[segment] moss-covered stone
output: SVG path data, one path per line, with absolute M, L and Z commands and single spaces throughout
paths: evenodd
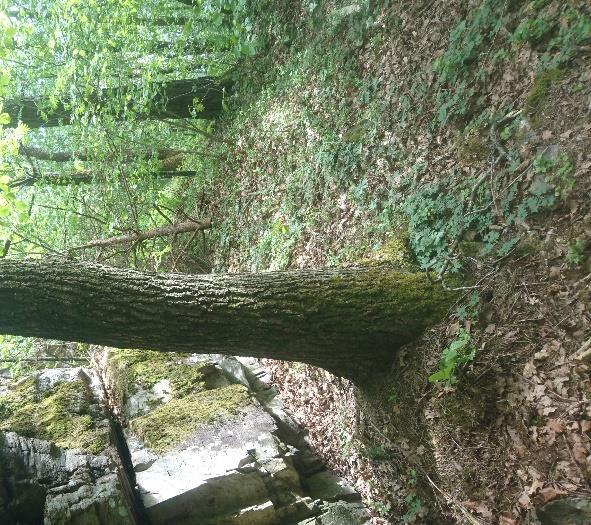
M 409 236 L 407 231 L 390 237 L 382 246 L 379 251 L 383 259 L 387 261 L 401 270 L 406 271 L 415 271 L 418 269 L 411 251 L 409 247 Z
M 542 105 L 549 95 L 552 85 L 563 78 L 563 71 L 556 68 L 545 71 L 538 75 L 527 97 L 525 105 L 525 111 L 528 116 L 535 119 L 536 114 L 540 109 Z
M 465 164 L 469 165 L 483 161 L 486 157 L 488 153 L 487 141 L 481 134 L 475 133 L 467 133 L 469 134 L 462 135 L 458 144 L 458 158 Z
M 160 454 L 177 446 L 187 439 L 201 426 L 221 418 L 235 415 L 244 407 L 250 403 L 250 399 L 247 389 L 238 383 L 224 387 L 205 391 L 189 395 L 180 399 L 174 399 L 167 403 L 158 407 L 149 414 L 133 419 L 130 423 L 130 427 L 144 442 L 149 447 Z
M 0 430 L 15 432 L 23 436 L 47 440 L 63 448 L 77 448 L 95 454 L 105 449 L 109 443 L 108 430 L 98 426 L 89 412 L 92 394 L 87 384 L 82 380 L 60 382 L 41 394 L 38 388 L 36 378 L 29 378 L 13 385 L 7 393 L 0 397 Z
M 407 231 L 403 231 L 392 235 L 383 243 L 379 249 L 372 253 L 371 258 L 365 258 L 358 261 L 358 263 L 363 265 L 380 264 L 386 262 L 392 265 L 392 267 L 399 271 L 404 271 L 415 272 L 420 270 L 414 258 L 411 250 L 409 246 L 409 236 Z
M 148 390 L 162 380 L 170 380 L 172 397 L 179 398 L 205 390 L 205 375 L 206 363 L 187 364 L 181 362 L 187 354 L 173 353 L 167 353 L 144 350 L 129 350 L 113 350 L 108 358 L 113 372 L 116 376 L 117 392 L 120 402 L 123 398 L 124 392 L 134 393 L 138 385 Z

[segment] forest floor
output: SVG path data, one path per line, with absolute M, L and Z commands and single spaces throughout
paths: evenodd
M 591 397 L 589 371 L 591 270 L 591 16 L 587 1 L 419 1 L 378 8 L 363 3 L 285 1 L 261 2 L 252 16 L 261 51 L 239 67 L 236 95 L 228 101 L 231 110 L 215 130 L 213 148 L 223 159 L 198 187 L 187 188 L 187 198 L 204 193 L 199 214 L 209 213 L 215 224 L 210 236 L 212 264 L 216 271 L 257 271 L 342 265 L 392 255 L 392 246 L 407 246 L 417 265 L 445 276 L 455 272 L 463 276 L 467 287 L 445 322 L 426 333 L 421 341 L 397 355 L 391 372 L 364 389 L 308 365 L 268 362 L 285 403 L 308 432 L 310 440 L 329 465 L 356 485 L 378 523 L 473 523 L 510 525 L 536 523 L 534 510 L 555 499 L 591 496 Z

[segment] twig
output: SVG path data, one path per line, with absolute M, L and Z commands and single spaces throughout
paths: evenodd
M 580 285 L 585 284 L 590 281 L 591 281 L 591 273 L 589 273 L 589 274 L 579 280 L 580 281 L 575 282 L 573 286 L 577 289 Z
M 0 258 L 5 258 L 8 254 L 8 252 L 10 248 L 12 242 L 11 239 L 7 239 L 4 243 L 2 254 L 1 256 L 0 254 Z
M 73 210 L 71 210 L 64 208 L 46 205 L 39 204 L 38 207 L 52 210 L 57 211 L 62 211 L 67 213 L 71 213 L 79 216 L 93 220 L 102 224 L 106 224 L 106 221 L 98 217 L 94 216 L 84 213 Z M 119 228 L 113 228 L 119 230 Z
M 173 221 L 161 210 L 159 205 L 155 203 L 154 203 L 153 207 L 169 224 L 173 224 Z

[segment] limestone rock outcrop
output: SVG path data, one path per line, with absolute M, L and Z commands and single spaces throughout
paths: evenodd
M 121 487 L 116 465 L 108 450 L 108 422 L 100 399 L 96 375 L 92 370 L 72 369 L 49 370 L 29 377 L 16 383 L 3 382 L 0 397 L 0 459 L 0 524 L 86 525 L 125 525 L 134 523 Z M 9 431 L 12 426 L 19 433 Z M 80 447 L 73 446 L 76 441 Z
M 336 512 L 348 516 L 344 523 L 365 524 L 369 519 L 361 504 L 359 495 L 341 480 L 326 470 L 319 459 L 313 455 L 295 422 L 285 413 L 256 360 L 230 358 L 217 355 L 168 355 L 145 353 L 141 356 L 113 350 L 108 368 L 113 379 L 107 382 L 119 397 L 118 404 L 124 408 L 123 418 L 127 423 L 126 437 L 135 471 L 136 482 L 148 514 L 154 525 L 191 524 L 197 516 L 202 525 L 296 524 L 310 519 L 323 520 Z M 186 389 L 185 377 L 192 377 L 194 388 Z M 149 380 L 140 373 L 145 367 L 151 370 Z M 210 404 L 216 407 L 215 415 L 208 412 Z M 163 433 L 162 429 L 174 427 L 174 431 Z M 156 363 L 145 366 L 152 357 Z M 309 523 L 330 523 L 330 521 L 313 521 Z
M 45 370 L 16 381 L 0 380 L 0 524 L 5 525 L 187 525 L 367 525 L 370 519 L 354 489 L 328 470 L 312 452 L 300 428 L 284 410 L 258 361 L 251 359 L 124 350 L 103 350 L 97 357 L 97 370 L 74 368 Z

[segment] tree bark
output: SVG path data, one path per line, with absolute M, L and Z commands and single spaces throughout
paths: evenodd
M 28 173 L 23 177 L 13 181 L 8 185 L 12 188 L 25 187 L 29 187 L 39 183 L 44 183 L 59 186 L 93 183 L 91 182 L 105 182 L 105 178 L 97 177 L 95 173 L 88 171 L 81 171 L 64 174 L 56 173 L 47 173 L 43 174 L 35 173 Z M 161 170 L 153 173 L 152 176 L 158 178 L 192 177 L 196 175 L 196 171 L 177 171 Z
M 322 367 L 336 374 L 354 379 L 383 369 L 391 363 L 398 348 L 418 338 L 425 329 L 443 318 L 452 298 L 451 294 L 429 280 L 424 274 L 397 273 L 388 267 L 367 267 L 245 274 L 198 275 L 150 274 L 60 259 L 34 260 L 1 259 L 0 264 L 0 333 L 84 342 L 116 347 L 261 357 L 303 362 Z
M 145 240 L 171 235 L 205 230 L 211 228 L 211 220 L 208 219 L 203 221 L 188 221 L 174 225 L 156 228 L 142 232 L 103 239 L 98 239 L 76 247 L 70 248 L 69 251 L 77 251 L 88 248 L 106 247 L 123 244 L 139 242 Z
M 183 118 L 190 118 L 194 109 L 193 100 L 198 99 L 203 106 L 203 110 L 196 114 L 197 118 L 211 119 L 219 115 L 222 109 L 223 92 L 230 89 L 230 82 L 221 83 L 210 77 L 202 77 L 197 79 L 185 80 L 177 80 L 159 84 L 158 94 L 153 100 L 152 106 L 147 114 L 139 114 L 138 118 L 148 119 Z M 46 101 L 29 98 L 24 98 L 17 100 L 9 100 L 4 102 L 4 111 L 10 115 L 11 120 L 7 127 L 16 127 L 19 121 L 25 123 L 29 128 L 54 127 L 71 123 L 72 113 L 68 103 L 59 102 L 56 108 L 49 114 L 44 117 L 41 113 L 42 109 L 47 106 Z M 126 88 L 105 90 L 92 98 L 90 102 L 96 102 L 120 95 L 125 93 Z M 124 118 L 124 112 L 121 111 L 117 118 Z
M 19 148 L 19 154 L 28 157 L 34 158 L 38 160 L 52 161 L 56 162 L 85 161 L 91 160 L 91 156 L 83 151 L 69 151 L 55 152 L 47 151 L 37 147 L 20 145 Z M 180 151 L 168 148 L 163 148 L 155 150 L 149 150 L 139 154 L 130 150 L 122 153 L 126 159 L 131 160 L 135 158 L 148 159 L 155 157 L 159 160 L 163 160 L 182 153 Z

